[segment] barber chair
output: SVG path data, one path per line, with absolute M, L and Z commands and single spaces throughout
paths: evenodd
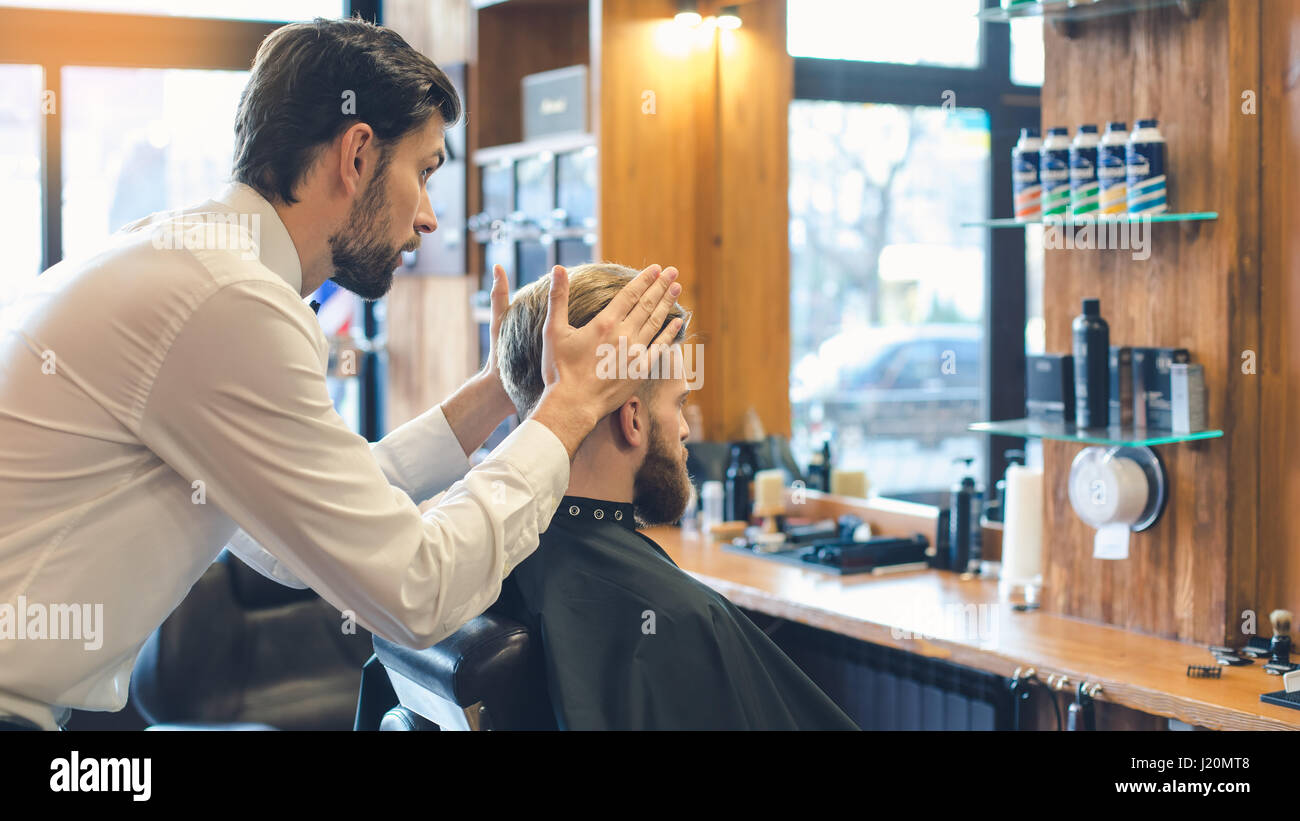
M 478 617 L 438 644 L 424 650 L 414 650 L 373 636 L 375 657 L 367 665 L 358 712 L 357 729 L 402 730 L 555 730 L 556 724 L 547 691 L 544 662 L 538 641 L 523 624 L 490 611 Z M 389 682 L 398 705 L 384 713 L 376 728 L 373 721 L 374 692 Z M 372 673 L 386 670 L 388 682 L 379 681 Z
M 354 634 L 343 633 L 340 613 L 311 590 L 287 588 L 263 576 L 224 550 L 189 592 L 183 602 L 148 639 L 136 663 L 131 680 L 131 700 L 153 729 L 220 730 L 276 729 L 301 730 L 351 729 L 354 720 L 358 675 L 370 652 L 370 633 L 358 626 Z

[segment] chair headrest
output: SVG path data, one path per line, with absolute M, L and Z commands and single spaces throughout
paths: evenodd
M 375 653 L 384 666 L 419 684 L 440 697 L 463 707 L 490 700 L 495 696 L 536 676 L 540 671 L 538 661 L 540 656 L 527 628 L 514 620 L 490 612 L 479 616 L 433 647 L 417 650 L 398 645 L 375 634 L 373 641 Z

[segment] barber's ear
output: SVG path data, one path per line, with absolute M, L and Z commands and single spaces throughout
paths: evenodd
M 359 188 L 366 162 L 372 161 L 374 144 L 374 133 L 370 126 L 364 123 L 357 123 L 344 131 L 340 137 L 339 154 L 339 170 L 341 182 L 346 193 L 351 196 L 356 194 Z
M 622 405 L 616 413 L 619 428 L 626 442 L 633 448 L 640 447 L 644 442 L 647 432 L 644 415 L 645 408 L 639 397 L 634 396 Z

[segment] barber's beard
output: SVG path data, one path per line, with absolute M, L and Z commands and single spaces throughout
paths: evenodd
M 367 300 L 377 300 L 390 290 L 395 270 L 401 262 L 401 252 L 415 250 L 419 244 L 418 235 L 403 246 L 393 247 L 388 240 L 391 230 L 386 194 L 388 157 L 381 157 L 373 179 L 364 192 L 353 204 L 344 227 L 329 238 L 334 272 L 331 277 L 339 286 Z
M 660 438 L 659 427 L 652 418 L 649 430 L 650 441 L 646 456 L 634 479 L 634 497 L 633 502 L 637 521 L 644 526 L 671 524 L 679 520 L 689 502 L 691 487 L 681 443 Z

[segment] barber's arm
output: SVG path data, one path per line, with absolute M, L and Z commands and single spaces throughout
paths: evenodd
M 593 379 L 596 344 L 623 334 L 633 341 L 650 342 L 668 310 L 667 282 L 639 277 L 609 313 L 627 316 L 576 329 L 567 327 L 567 312 L 559 311 L 563 329 L 548 323 L 547 390 L 536 412 L 481 464 L 455 483 L 423 518 L 404 489 L 392 486 L 365 440 L 348 429 L 333 408 L 324 383 L 312 316 L 286 309 L 273 283 L 241 283 L 224 287 L 199 306 L 171 344 L 144 408 L 140 438 L 188 482 L 203 481 L 208 503 L 219 505 L 249 536 L 339 610 L 351 610 L 365 627 L 395 642 L 420 647 L 436 643 L 487 608 L 498 596 L 502 579 L 534 549 L 568 483 L 569 460 L 598 418 L 622 402 L 635 386 Z M 561 296 L 567 309 L 567 276 L 558 276 L 552 303 Z
M 494 286 L 491 294 L 492 314 L 490 329 L 491 348 L 484 367 L 440 405 L 411 420 L 371 445 L 372 453 L 390 484 L 406 493 L 417 505 L 443 491 L 466 474 L 470 466 L 468 458 L 515 409 L 501 383 L 496 357 L 499 327 L 509 304 L 508 282 L 503 268 L 498 264 L 494 269 Z M 230 540 L 227 548 L 248 565 L 263 575 L 289 587 L 300 588 L 308 587 L 271 554 L 240 528 Z

